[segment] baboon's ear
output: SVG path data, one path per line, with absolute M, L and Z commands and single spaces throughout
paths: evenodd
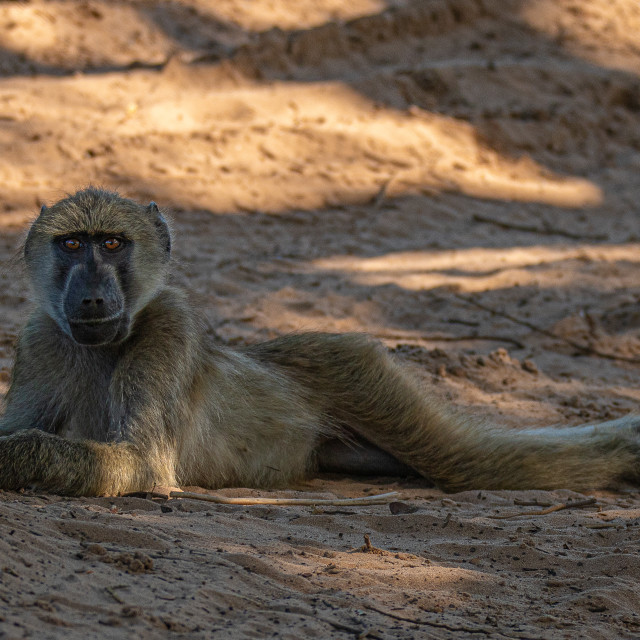
M 152 201 L 148 205 L 147 209 L 154 218 L 154 223 L 159 233 L 160 238 L 166 248 L 167 257 L 169 256 L 171 249 L 171 236 L 169 227 L 165 219 L 160 212 L 156 203 Z

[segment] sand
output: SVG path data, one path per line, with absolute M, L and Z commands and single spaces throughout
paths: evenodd
M 116 188 L 128 196 L 155 201 L 173 213 L 178 282 L 190 285 L 206 311 L 213 339 L 238 345 L 305 329 L 368 332 L 382 340 L 435 392 L 468 410 L 512 427 L 579 423 L 617 417 L 637 408 L 640 355 L 640 46 L 640 5 L 634 0 L 351 0 L 324 0 L 56 1 L 0 2 L 0 260 L 0 384 L 6 390 L 16 337 L 30 306 L 15 259 L 26 227 L 41 205 L 90 183 Z M 640 635 L 640 494 L 634 486 L 581 494 L 568 491 L 474 491 L 449 495 L 411 479 L 322 476 L 278 493 L 229 488 L 224 495 L 350 497 L 398 490 L 397 505 L 348 507 L 235 506 L 145 497 L 74 499 L 31 493 L 0 493 L 0 636 L 8 638 L 211 638 L 631 638 Z M 592 504 L 541 514 L 546 507 L 590 498 Z M 379 553 L 362 552 L 365 533 Z

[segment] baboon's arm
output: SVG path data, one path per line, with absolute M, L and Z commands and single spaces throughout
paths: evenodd
M 151 488 L 154 483 L 175 485 L 175 463 L 179 438 L 176 433 L 180 412 L 188 402 L 193 358 L 184 335 L 186 321 L 179 302 L 168 295 L 151 303 L 140 318 L 140 332 L 131 339 L 122 352 L 104 353 L 83 348 L 74 351 L 46 317 L 34 316 L 20 338 L 11 387 L 7 396 L 5 413 L 0 419 L 0 456 L 0 489 L 15 489 L 35 485 L 53 492 L 71 494 L 113 494 Z M 57 368 L 47 367 L 41 363 L 57 363 Z M 167 353 L 181 356 L 167 358 Z
M 142 456 L 135 446 L 130 443 L 107 444 L 90 441 L 72 441 L 35 429 L 31 429 L 0 438 L 0 485 L 3 489 L 16 490 L 34 485 L 55 493 L 77 495 L 113 495 L 152 487 L 157 475 L 148 456 Z

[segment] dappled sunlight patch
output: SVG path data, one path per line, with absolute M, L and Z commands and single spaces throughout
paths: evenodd
M 577 178 L 553 178 L 540 174 L 539 170 L 534 170 L 534 175 L 522 177 L 513 174 L 479 170 L 471 174 L 467 179 L 461 180 L 457 186 L 463 194 L 481 198 L 539 202 L 566 207 L 573 207 L 594 206 L 603 202 L 603 194 L 601 189 L 590 181 Z
M 300 2 L 292 3 L 287 0 L 277 0 L 269 2 L 238 3 L 232 0 L 218 0 L 213 6 L 212 10 L 218 17 L 239 25 L 246 29 L 260 31 L 276 27 L 282 29 L 297 29 L 308 28 L 336 20 L 347 20 L 362 16 L 378 13 L 395 4 L 401 4 L 403 0 L 352 0 L 347 3 L 340 0 L 315 0 L 311 2 Z M 190 0 L 195 4 L 205 4 L 202 0 L 198 1 Z
M 593 515 L 593 519 L 595 522 L 600 521 L 603 523 L 610 523 L 614 526 L 617 524 L 628 527 L 627 522 L 640 520 L 640 508 L 630 508 L 626 509 L 614 508 L 607 508 Z M 592 528 L 598 528 L 597 526 Z
M 138 50 L 143 42 L 146 50 L 140 61 L 149 64 L 157 64 L 163 62 L 171 52 L 172 42 L 161 30 L 149 23 L 134 5 L 127 3 L 104 3 L 98 2 L 74 3 L 56 1 L 52 2 L 6 3 L 0 9 L 0 23 L 3 35 L 2 46 L 37 63 L 62 70 L 86 66 L 126 66 L 133 56 L 138 56 Z
M 353 0 L 348 3 L 332 0 L 290 3 L 283 0 L 272 2 L 238 2 L 231 0 L 213 2 L 205 0 L 183 0 L 154 7 L 144 3 L 126 2 L 113 3 L 108 0 L 94 0 L 83 3 L 58 1 L 19 3 L 5 3 L 0 9 L 0 25 L 3 35 L 2 46 L 37 63 L 62 70 L 80 67 L 103 67 L 126 66 L 134 56 L 139 63 L 153 65 L 165 63 L 179 44 L 205 50 L 223 43 L 236 46 L 248 41 L 251 33 L 273 29 L 308 29 L 328 22 L 347 20 L 382 12 L 396 2 L 381 0 Z
M 224 543 L 225 558 L 258 573 L 266 575 L 286 584 L 289 578 L 302 578 L 308 581 L 307 589 L 320 586 L 349 590 L 355 594 L 365 594 L 387 586 L 401 586 L 405 589 L 425 590 L 438 593 L 450 603 L 461 604 L 455 591 L 462 588 L 483 591 L 495 587 L 496 577 L 480 568 L 467 568 L 437 563 L 417 555 L 381 549 L 379 554 L 365 554 L 355 549 L 343 551 L 314 547 L 312 542 L 297 537 L 288 545 L 289 551 L 274 552 L 273 546 L 266 547 L 262 546 L 255 550 L 239 545 Z M 318 525 L 322 518 L 307 518 L 303 517 L 304 521 Z M 268 563 L 259 561 L 266 553 L 269 557 Z
M 16 129 L 24 129 L 33 143 L 0 160 L 0 179 L 31 189 L 72 181 L 82 185 L 88 179 L 117 182 L 153 181 L 162 199 L 219 212 L 255 210 L 281 211 L 349 204 L 364 204 L 410 194 L 456 192 L 481 198 L 537 202 L 566 207 L 594 206 L 602 201 L 601 188 L 584 178 L 558 175 L 530 159 L 513 159 L 492 150 L 480 140 L 473 126 L 461 120 L 416 109 L 404 112 L 381 106 L 342 82 L 260 84 L 242 81 L 239 86 L 219 86 L 217 70 L 191 72 L 188 67 L 172 66 L 161 84 L 156 83 L 157 74 L 138 73 L 123 81 L 92 76 L 43 81 L 14 116 Z M 58 154 L 62 163 L 45 173 L 37 160 L 45 150 Z
M 576 3 L 567 12 L 567 7 L 555 0 L 536 0 L 532 2 L 522 2 L 518 12 L 522 18 L 536 30 L 559 42 L 572 54 L 594 63 L 616 69 L 622 69 L 637 74 L 639 69 L 633 55 L 637 53 L 637 35 L 640 31 L 640 6 L 636 0 L 593 0 L 583 7 Z M 598 47 L 604 32 L 616 45 L 605 49 Z
M 260 209 L 272 211 L 372 201 L 383 187 L 388 198 L 424 191 L 453 191 L 484 198 L 540 202 L 569 207 L 593 206 L 603 201 L 601 189 L 588 180 L 553 174 L 533 161 L 508 159 L 482 145 L 472 125 L 441 115 L 417 111 L 408 113 L 382 108 L 342 82 L 301 84 L 291 82 L 224 90 L 224 102 L 220 102 L 221 92 L 210 91 L 204 104 L 201 83 L 182 90 L 179 95 L 160 95 L 141 101 L 135 115 L 120 126 L 123 136 L 144 131 L 153 138 L 180 133 L 197 135 L 203 130 L 219 131 L 208 135 L 208 145 L 194 139 L 189 146 L 189 165 L 181 168 L 180 155 L 164 159 L 162 137 L 150 168 L 178 181 L 187 177 L 197 182 L 210 172 L 217 174 L 216 191 L 207 200 L 215 209 Z M 252 185 L 240 195 L 232 186 L 250 177 Z M 213 156 L 206 155 L 213 142 Z
M 431 289 L 437 287 L 454 287 L 459 291 L 474 292 L 514 286 L 535 285 L 540 287 L 577 286 L 591 281 L 589 274 L 584 265 L 592 262 L 611 264 L 613 268 L 610 279 L 606 283 L 598 278 L 599 283 L 592 283 L 597 286 L 614 286 L 634 285 L 640 245 L 634 242 L 618 245 L 546 246 L 540 245 L 530 247 L 457 249 L 449 251 L 403 252 L 370 258 L 363 258 L 352 256 L 339 256 L 315 260 L 310 265 L 311 270 L 336 271 L 350 274 L 359 284 L 376 285 L 393 283 L 410 290 Z

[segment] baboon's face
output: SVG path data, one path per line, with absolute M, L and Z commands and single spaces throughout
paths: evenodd
M 170 249 L 170 237 L 167 225 L 154 202 L 146 207 L 112 193 L 88 188 L 43 210 L 30 229 L 25 245 L 25 259 L 36 301 L 56 322 L 62 331 L 80 345 L 92 346 L 118 343 L 128 337 L 135 323 L 135 316 L 155 295 L 164 282 Z
M 56 289 L 62 292 L 62 311 L 67 322 L 70 334 L 77 343 L 84 345 L 98 345 L 122 340 L 129 333 L 130 317 L 124 292 L 127 288 L 127 276 L 131 269 L 133 242 L 124 235 L 76 233 L 54 238 L 54 244 Z

